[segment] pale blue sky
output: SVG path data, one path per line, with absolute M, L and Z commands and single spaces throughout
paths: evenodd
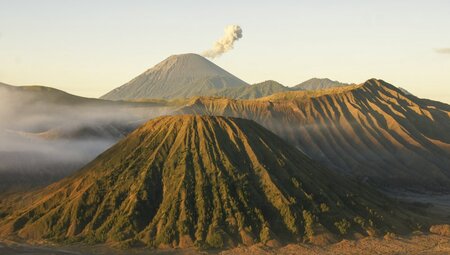
M 419 96 L 450 103 L 450 53 L 438 53 L 435 49 L 450 48 L 450 1 L 446 0 L 390 0 L 366 1 L 362 0 L 344 1 L 183 1 L 130 1 L 8 0 L 0 0 L 0 81 L 16 85 L 37 84 L 55 87 L 82 96 L 97 97 L 123 84 L 170 55 L 191 52 L 200 53 L 208 48 L 222 35 L 224 27 L 229 24 L 239 24 L 243 30 L 243 38 L 236 43 L 234 50 L 213 61 L 249 83 L 272 79 L 291 86 L 313 77 L 326 77 L 344 82 L 359 83 L 373 77 L 382 79 L 406 89 Z

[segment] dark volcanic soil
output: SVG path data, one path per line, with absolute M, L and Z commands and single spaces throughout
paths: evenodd
M 260 245 L 255 245 L 248 247 L 240 247 L 220 252 L 215 251 L 211 252 L 181 249 L 163 250 L 144 250 L 140 249 L 132 250 L 115 250 L 103 247 L 92 247 L 94 248 L 72 246 L 72 247 L 51 248 L 23 245 L 12 243 L 5 244 L 0 242 L 0 254 L 5 255 L 20 255 L 25 254 L 42 255 L 46 255 L 50 254 L 55 255 L 87 255 L 100 254 L 117 255 L 134 254 L 138 255 L 151 254 L 215 254 L 230 255 L 253 254 L 269 255 L 276 254 L 290 254 L 319 255 L 323 254 L 327 255 L 336 254 L 346 255 L 369 254 L 397 254 L 420 255 L 442 255 L 450 254 L 450 237 L 445 237 L 431 234 L 427 235 L 423 234 L 418 234 L 407 238 L 394 237 L 378 238 L 365 238 L 358 240 L 344 240 L 336 244 L 323 246 L 314 246 L 302 244 L 292 244 L 279 248 L 271 248 Z

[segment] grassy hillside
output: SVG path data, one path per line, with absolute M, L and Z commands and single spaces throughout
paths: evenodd
M 419 226 L 403 209 L 380 194 L 367 187 L 358 185 L 333 173 L 314 162 L 271 132 L 252 121 L 232 118 L 185 115 L 156 118 L 148 122 L 94 160 L 74 175 L 43 189 L 2 200 L 0 206 L 0 237 L 23 238 L 29 241 L 49 240 L 56 242 L 77 242 L 119 244 L 123 246 L 142 245 L 153 247 L 187 247 L 216 248 L 261 242 L 271 245 L 280 242 L 328 242 L 356 235 L 376 235 L 388 232 L 405 233 Z

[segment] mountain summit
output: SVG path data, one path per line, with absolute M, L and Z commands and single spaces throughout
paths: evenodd
M 292 88 L 295 90 L 318 90 L 332 88 L 345 86 L 352 85 L 350 84 L 342 83 L 340 82 L 331 80 L 327 78 L 312 78 L 297 85 Z
M 102 99 L 121 100 L 143 98 L 161 98 L 165 99 L 178 98 L 186 98 L 194 96 L 206 95 L 210 95 L 220 90 L 230 88 L 242 86 L 248 86 L 248 84 L 223 69 L 200 55 L 189 53 L 190 54 L 173 55 L 143 73 L 124 85 L 113 90 L 101 97 Z
M 249 86 L 243 86 L 235 88 L 226 89 L 219 92 L 214 95 L 215 96 L 236 99 L 251 99 L 263 97 L 271 95 L 276 93 L 290 91 L 291 89 L 275 81 L 271 80 L 268 80 L 263 82 Z
M 409 224 L 401 220 L 405 213 L 397 209 L 395 205 L 367 187 L 360 186 L 336 175 L 314 162 L 271 132 L 250 120 L 222 117 L 184 115 L 157 118 L 146 123 L 72 176 L 41 190 L 18 197 L 16 203 L 4 201 L 0 204 L 0 236 L 13 236 L 37 240 L 45 239 L 55 241 L 142 245 L 154 247 L 222 247 L 246 244 L 301 240 L 312 241 L 320 237 L 328 239 L 358 233 L 363 234 L 390 231 L 398 232 L 409 230 Z
M 356 177 L 383 187 L 417 189 L 449 190 L 450 180 L 450 106 L 446 104 L 418 98 L 404 93 L 396 87 L 382 80 L 371 79 L 361 84 L 314 91 L 289 91 L 254 100 L 238 100 L 199 98 L 182 108 L 178 113 L 191 114 L 207 114 L 234 117 L 241 117 L 254 120 L 283 138 L 315 160 L 320 161 L 332 169 L 356 176 Z

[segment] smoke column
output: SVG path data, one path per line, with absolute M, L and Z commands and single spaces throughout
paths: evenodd
M 212 48 L 204 52 L 203 51 L 203 56 L 210 58 L 215 58 L 232 49 L 233 49 L 234 42 L 242 38 L 242 30 L 240 26 L 236 25 L 230 25 L 225 28 L 224 35 L 222 38 L 215 42 Z

